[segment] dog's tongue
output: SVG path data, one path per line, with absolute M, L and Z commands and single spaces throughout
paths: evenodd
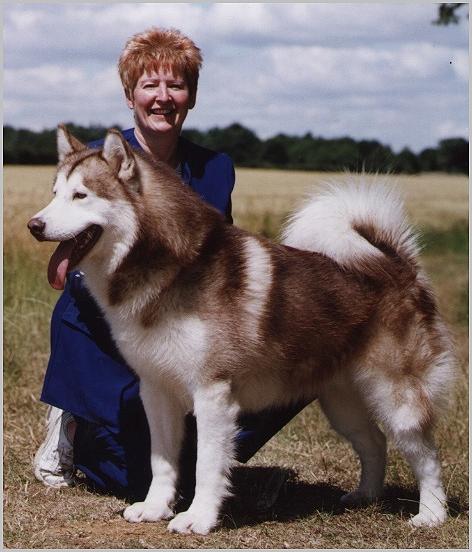
M 64 289 L 66 276 L 69 263 L 74 244 L 73 240 L 69 240 L 60 242 L 58 246 L 52 255 L 48 267 L 48 280 L 51 286 L 55 289 L 60 290 Z

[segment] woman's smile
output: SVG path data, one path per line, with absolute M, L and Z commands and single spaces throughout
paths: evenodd
M 161 134 L 172 133 L 179 135 L 189 109 L 194 106 L 187 82 L 184 78 L 173 74 L 173 72 L 161 69 L 156 72 L 144 73 L 138 81 L 131 97 L 127 99 L 128 106 L 133 109 L 136 125 L 142 135 L 156 132 Z

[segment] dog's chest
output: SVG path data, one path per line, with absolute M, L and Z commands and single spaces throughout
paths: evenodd
M 178 312 L 165 312 L 156 323 L 149 327 L 143 326 L 138 319 L 128 316 L 124 316 L 115 308 L 109 314 L 112 333 L 118 347 L 128 363 L 140 377 L 164 376 L 189 382 L 193 381 L 201 374 L 209 348 L 208 331 L 207 324 L 194 314 Z

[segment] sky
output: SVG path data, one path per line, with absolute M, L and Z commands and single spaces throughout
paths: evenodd
M 186 120 L 185 127 L 204 131 L 216 126 L 224 127 L 237 122 L 253 130 L 262 140 L 280 133 L 301 136 L 307 133 L 325 138 L 348 136 L 358 139 L 376 139 L 398 151 L 407 146 L 417 153 L 427 147 L 435 147 L 442 138 L 468 137 L 468 33 L 467 6 L 461 9 L 461 24 L 445 27 L 430 24 L 436 18 L 437 3 L 388 3 L 116 3 L 112 2 L 86 3 L 67 2 L 51 3 L 5 3 L 3 14 L 4 30 L 4 124 L 35 130 L 54 127 L 61 122 L 133 127 L 132 114 L 126 106 L 116 66 L 121 50 L 129 37 L 152 26 L 177 28 L 192 38 L 202 51 L 204 62 L 200 77 L 197 104 Z

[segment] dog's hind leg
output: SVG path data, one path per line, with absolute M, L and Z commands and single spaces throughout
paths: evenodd
M 394 432 L 395 443 L 410 465 L 419 485 L 420 496 L 419 513 L 412 518 L 409 523 L 414 526 L 435 526 L 445 521 L 447 517 L 446 502 L 446 497 L 441 478 L 441 469 L 436 447 L 431 436 L 420 430 Z
M 192 503 L 187 511 L 180 513 L 170 522 L 168 528 L 170 532 L 207 534 L 217 523 L 223 499 L 230 495 L 229 488 L 229 474 L 234 462 L 238 407 L 231 398 L 231 387 L 229 383 L 220 381 L 198 389 L 194 396 L 194 413 L 196 417 L 198 438 L 197 451 L 196 481 L 195 496 Z
M 376 414 L 382 421 L 385 431 L 392 437 L 395 444 L 408 462 L 417 480 L 420 493 L 419 513 L 409 521 L 413 526 L 433 526 L 442 523 L 447 518 L 446 503 L 446 498 L 441 479 L 441 470 L 437 450 L 432 437 L 432 414 L 433 408 L 431 399 L 423 382 L 418 377 L 413 377 L 400 382 L 388 378 L 371 382 L 370 387 L 377 399 L 371 404 Z
M 437 371 L 444 369 L 433 365 L 427 372 L 428 376 L 402 374 L 401 367 L 396 369 L 384 369 L 382 373 L 366 372 L 363 377 L 363 385 L 360 389 L 366 400 L 370 400 L 372 412 L 381 422 L 386 432 L 393 440 L 399 450 L 409 463 L 418 483 L 420 494 L 419 513 L 409 521 L 414 526 L 433 526 L 442 523 L 447 518 L 446 497 L 441 479 L 441 470 L 437 450 L 432 437 L 434 414 L 434 389 L 430 382 L 435 376 L 440 381 Z
M 162 387 L 151 381 L 145 381 L 141 379 L 140 392 L 149 425 L 151 442 L 151 459 L 152 481 L 144 502 L 137 502 L 126 508 L 123 515 L 126 520 L 132 522 L 146 521 L 150 522 L 173 517 L 174 513 L 172 509 L 175 498 L 178 473 L 178 463 L 184 429 L 184 410 L 175 397 L 170 394 Z
M 382 491 L 385 472 L 386 458 L 386 438 L 370 416 L 362 399 L 348 379 L 340 377 L 326 385 L 320 393 L 319 398 L 321 406 L 331 425 L 337 432 L 348 440 L 359 457 L 361 465 L 361 474 L 358 489 L 343 496 L 340 501 L 347 505 L 361 504 L 370 502 L 379 497 Z

